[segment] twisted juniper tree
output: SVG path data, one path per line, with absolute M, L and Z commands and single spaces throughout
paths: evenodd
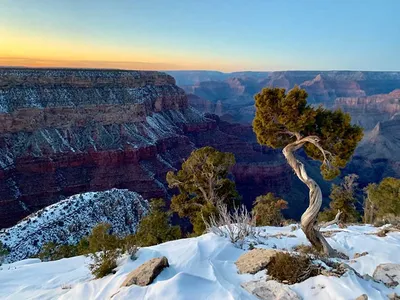
M 362 130 L 359 126 L 352 125 L 350 115 L 339 110 L 331 111 L 321 107 L 315 108 L 307 104 L 307 94 L 305 90 L 295 87 L 287 93 L 283 88 L 265 88 L 255 96 L 256 113 L 253 123 L 253 129 L 256 134 L 259 143 L 274 148 L 283 148 L 283 155 L 297 176 L 309 189 L 309 205 L 301 218 L 301 227 L 307 238 L 318 251 L 323 252 L 327 255 L 333 256 L 335 252 L 330 246 L 320 232 L 317 223 L 317 219 L 322 203 L 322 195 L 320 187 L 313 179 L 309 177 L 302 162 L 295 158 L 295 152 L 302 148 L 310 158 L 321 161 L 321 172 L 325 180 L 331 180 L 337 176 L 350 158 L 363 135 Z

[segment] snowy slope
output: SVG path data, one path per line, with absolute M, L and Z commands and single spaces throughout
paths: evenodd
M 132 261 L 126 256 L 119 261 L 116 274 L 97 280 L 93 279 L 86 266 L 89 262 L 88 258 L 78 257 L 43 263 L 36 259 L 31 259 L 0 267 L 0 298 L 13 299 L 103 299 L 164 299 L 180 300 L 187 299 L 193 300 L 202 299 L 256 299 L 241 288 L 240 283 L 265 276 L 263 272 L 253 275 L 238 275 L 234 262 L 245 251 L 234 247 L 227 239 L 207 234 L 196 238 L 184 239 L 140 249 L 137 261 Z M 327 240 L 336 248 L 342 251 L 352 258 L 356 252 L 369 251 L 368 255 L 359 258 L 348 264 L 362 274 L 366 273 L 371 275 L 378 264 L 391 262 L 400 264 L 400 233 L 390 233 L 385 237 L 381 238 L 370 233 L 380 230 L 371 226 L 352 226 L 342 230 L 334 226 L 324 230 L 339 231 Z M 290 287 L 304 299 L 329 300 L 354 299 L 364 293 L 371 299 L 387 299 L 386 295 L 395 292 L 400 293 L 400 287 L 390 289 L 381 284 L 358 278 L 354 273 L 348 273 L 340 278 L 320 276 L 315 277 Z M 149 259 L 165 255 L 171 265 L 161 273 L 152 285 L 146 287 L 132 286 L 128 288 L 119 288 L 128 273 Z M 281 228 L 269 227 L 260 228 L 263 243 L 256 247 L 290 249 L 297 244 L 308 243 L 300 229 L 291 232 L 291 226 Z
M 38 253 L 43 244 L 51 241 L 59 243 L 75 244 L 84 236 L 89 234 L 92 228 L 100 222 L 105 222 L 111 224 L 113 232 L 117 234 L 124 234 L 135 233 L 137 225 L 143 215 L 147 213 L 149 203 L 138 194 L 127 190 L 112 189 L 112 190 L 101 192 L 91 192 L 75 195 L 57 203 L 47 207 L 27 217 L 13 227 L 0 231 L 0 241 L 12 250 L 9 257 L 5 260 L 10 262 L 30 257 Z

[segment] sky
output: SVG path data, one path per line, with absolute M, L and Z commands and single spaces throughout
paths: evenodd
M 217 70 L 225 72 L 247 70 L 271 71 L 278 70 L 355 70 L 400 71 L 400 0 L 0 0 L 0 66 L 76 67 L 170 70 Z

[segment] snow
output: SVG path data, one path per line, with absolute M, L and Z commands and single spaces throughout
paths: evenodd
M 135 232 L 139 220 L 147 213 L 148 207 L 148 202 L 137 193 L 123 189 L 111 189 L 111 190 L 100 192 L 89 192 L 75 195 L 45 208 L 35 213 L 28 216 L 11 228 L 0 230 L 0 240 L 3 244 L 11 249 L 10 255 L 6 257 L 6 261 L 10 262 L 36 255 L 44 244 L 50 242 L 74 244 L 84 236 L 88 234 L 95 225 L 101 222 L 109 223 L 112 229 L 115 234 L 123 235 Z
M 241 283 L 265 277 L 262 271 L 254 275 L 246 274 L 238 274 L 234 263 L 245 250 L 237 248 L 226 239 L 210 233 L 196 238 L 183 239 L 140 249 L 137 261 L 132 261 L 125 255 L 119 260 L 116 273 L 97 280 L 94 279 L 88 270 L 89 258 L 82 256 L 50 262 L 41 262 L 37 259 L 28 259 L 0 267 L 0 298 L 13 299 L 111 299 L 171 299 L 175 300 L 186 299 L 257 299 L 240 287 Z M 391 233 L 381 238 L 374 235 L 379 229 L 371 226 L 350 226 L 342 230 L 335 225 L 323 230 L 336 232 L 328 240 L 334 247 L 342 251 L 350 257 L 349 265 L 362 274 L 372 274 L 379 263 L 400 263 L 400 233 Z M 331 300 L 336 299 L 354 299 L 364 293 L 371 299 L 387 299 L 387 295 L 395 292 L 400 293 L 400 287 L 389 289 L 382 284 L 360 278 L 351 271 L 340 278 L 321 276 L 314 277 L 289 287 L 305 299 Z M 279 228 L 275 227 L 266 227 L 258 228 L 259 234 L 257 247 L 285 249 L 290 250 L 293 246 L 308 242 L 300 229 L 288 226 Z M 164 270 L 156 279 L 154 283 L 146 287 L 135 286 L 120 288 L 127 274 L 149 259 L 166 255 L 169 261 L 170 267 Z M 354 253 L 369 252 L 366 256 L 353 260 Z

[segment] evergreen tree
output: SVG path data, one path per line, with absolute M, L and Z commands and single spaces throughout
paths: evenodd
M 268 194 L 257 197 L 253 204 L 253 208 L 252 212 L 256 222 L 256 226 L 282 226 L 283 217 L 280 210 L 287 209 L 287 204 L 288 204 L 285 200 L 275 197 L 273 193 L 268 193 Z
M 221 204 L 226 204 L 230 207 L 239 202 L 239 196 L 234 182 L 227 177 L 230 169 L 235 163 L 234 154 L 221 152 L 211 147 L 203 147 L 203 148 L 193 151 L 188 159 L 182 164 L 182 168 L 176 173 L 169 171 L 166 178 L 170 188 L 178 188 L 179 194 L 173 196 L 171 203 L 171 209 L 179 214 L 180 217 L 188 217 L 193 225 L 195 234 L 199 235 L 203 233 L 205 229 L 203 218 L 208 218 L 217 211 L 217 207 Z
M 4 246 L 0 240 L 0 267 L 4 261 L 5 257 L 9 254 L 9 252 Z
M 381 219 L 388 215 L 392 215 L 396 217 L 400 217 L 400 179 L 388 177 L 382 180 L 379 184 L 369 184 L 365 189 L 366 197 L 364 205 L 364 222 L 369 223 L 373 223 L 377 220 Z
M 316 108 L 307 104 L 307 94 L 305 90 L 296 87 L 287 93 L 285 89 L 279 88 L 265 88 L 255 96 L 256 115 L 253 122 L 253 129 L 256 134 L 259 143 L 273 148 L 283 148 L 283 153 L 287 161 L 298 177 L 310 190 L 310 198 L 309 207 L 301 218 L 302 229 L 310 242 L 318 251 L 322 251 L 327 255 L 335 255 L 336 253 L 327 242 L 316 226 L 317 217 L 322 203 L 322 193 L 317 183 L 309 177 L 302 162 L 295 158 L 295 152 L 302 148 L 310 158 L 321 161 L 321 172 L 324 178 L 330 180 L 337 176 L 350 158 L 363 135 L 361 127 L 351 124 L 350 115 L 339 110 L 331 111 L 321 107 Z
M 159 244 L 168 241 L 175 240 L 181 238 L 181 232 L 179 226 L 171 226 L 169 223 L 170 216 L 170 212 L 165 212 L 165 201 L 162 199 L 152 199 L 150 203 L 150 210 L 149 214 L 142 219 L 139 224 L 135 237 L 136 242 L 138 246 L 150 246 Z
M 328 221 L 332 220 L 339 211 L 341 211 L 340 220 L 345 223 L 350 223 L 358 221 L 360 216 L 356 209 L 355 204 L 357 200 L 356 195 L 357 182 L 356 181 L 358 177 L 356 174 L 352 174 L 345 177 L 343 182 L 341 185 L 337 185 L 333 184 L 332 187 L 330 196 L 329 196 L 331 200 L 329 209 L 325 209 L 321 214 L 320 212 L 319 221 Z

